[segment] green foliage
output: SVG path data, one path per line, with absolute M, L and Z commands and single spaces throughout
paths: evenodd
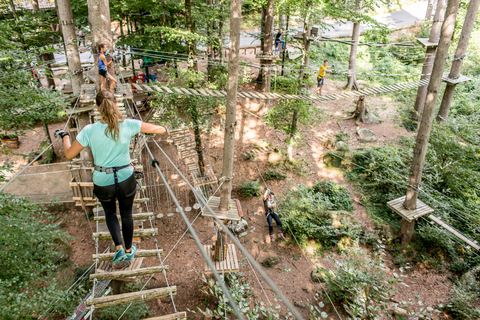
M 57 298 L 68 299 L 73 296 L 73 292 L 67 293 L 65 289 L 61 289 L 57 279 L 59 272 L 64 270 L 60 268 L 69 257 L 69 249 L 66 243 L 68 234 L 60 230 L 57 225 L 52 223 L 50 214 L 38 205 L 23 198 L 15 198 L 10 195 L 0 193 L 0 223 L 2 227 L 0 231 L 0 253 L 3 258 L 0 262 L 0 296 L 4 304 L 0 310 L 0 319 L 28 319 L 34 314 L 39 315 L 48 309 Z
M 353 206 L 349 191 L 343 186 L 330 181 L 325 180 L 321 180 L 314 185 L 312 189 L 313 192 L 322 194 L 326 200 L 332 204 L 331 210 L 340 210 L 353 211 Z
M 314 240 L 323 247 L 328 248 L 334 246 L 344 237 L 348 238 L 347 242 L 351 240 L 359 239 L 363 233 L 361 225 L 353 219 L 351 215 L 347 210 L 352 210 L 351 200 L 348 193 L 346 193 L 344 188 L 329 182 L 322 181 L 310 188 L 302 184 L 287 188 L 286 197 L 281 199 L 279 212 L 283 213 L 281 217 L 286 230 L 293 233 L 298 240 L 303 243 L 310 239 Z M 322 193 L 323 189 L 327 193 Z
M 249 282 L 243 275 L 242 273 L 231 273 L 225 275 L 224 280 L 234 300 L 237 304 L 241 312 L 245 315 L 246 319 L 252 320 L 261 319 L 279 319 L 279 315 L 272 306 L 266 307 L 264 301 L 256 302 L 256 297 L 253 293 Z M 209 287 L 202 291 L 206 296 L 206 301 L 210 301 L 209 306 L 204 310 L 198 308 L 198 311 L 203 314 L 220 318 L 224 318 L 226 314 L 233 314 L 233 310 L 224 295 L 222 289 L 214 280 L 210 279 L 206 280 L 206 276 L 202 275 L 203 282 Z M 192 310 L 188 310 L 194 313 L 196 312 Z M 280 306 L 276 306 L 276 308 L 280 308 Z
M 98 314 L 99 318 L 105 320 L 113 320 L 121 318 L 123 319 L 130 320 L 142 319 L 150 315 L 150 311 L 148 306 L 145 301 L 140 302 L 132 303 L 124 315 L 123 313 L 127 307 L 127 305 L 123 306 L 115 306 L 99 309 Z M 141 291 L 143 286 L 139 283 L 134 282 L 132 283 L 127 283 L 123 292 L 122 293 L 134 292 Z
M 248 197 L 261 196 L 261 188 L 262 188 L 259 180 L 253 180 L 255 181 L 247 180 L 246 181 L 239 185 L 238 186 L 241 190 L 242 194 L 244 197 Z
M 349 315 L 356 319 L 378 319 L 378 315 L 387 307 L 387 302 L 392 289 L 391 285 L 398 282 L 395 278 L 389 275 L 386 268 L 383 265 L 383 259 L 381 258 L 382 250 L 372 257 L 363 249 L 357 244 L 349 249 L 343 255 L 343 260 L 335 260 L 336 264 L 338 268 L 334 271 L 328 271 L 324 274 L 327 281 L 325 286 L 328 293 L 333 301 L 342 305 Z
M 455 285 L 452 288 L 452 292 L 453 294 L 448 300 L 445 307 L 445 311 L 455 319 L 465 319 L 472 320 L 480 318 L 480 306 L 479 308 L 480 291 L 478 287 L 474 288 L 466 289 L 461 286 Z
M 287 174 L 280 172 L 276 170 L 267 170 L 265 173 L 265 178 L 267 181 L 270 180 L 283 180 L 287 178 L 288 176 Z
M 30 68 L 32 57 L 24 53 L 16 55 L 13 58 L 8 51 L 6 52 L 0 52 L 0 94 L 2 97 L 2 103 L 0 107 L 0 129 L 4 134 L 8 131 L 18 135 L 24 134 L 24 129 L 30 129 L 40 121 L 47 124 L 57 120 L 65 114 L 62 107 L 64 100 L 62 93 L 38 87 Z

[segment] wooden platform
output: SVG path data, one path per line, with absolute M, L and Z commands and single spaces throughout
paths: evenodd
M 282 58 L 277 54 L 266 55 L 261 53 L 257 54 L 255 56 L 256 59 L 267 60 L 278 60 Z
M 216 271 L 221 274 L 226 273 L 239 272 L 239 266 L 236 251 L 235 244 L 228 244 L 227 255 L 226 259 L 223 261 L 214 261 Z M 214 252 L 212 249 L 212 245 L 204 245 L 204 249 L 209 255 L 213 261 Z M 204 274 L 211 274 L 212 271 L 205 262 L 205 269 Z
M 229 210 L 227 211 L 220 211 L 219 207 L 220 203 L 220 197 L 212 196 L 211 196 L 207 203 L 219 219 L 239 221 L 241 219 L 240 218 L 235 201 L 231 199 L 229 205 Z M 209 217 L 213 217 L 212 213 L 208 209 L 204 208 L 202 211 L 202 216 Z
M 97 92 L 96 88 L 96 84 L 84 84 L 83 89 L 81 93 L 79 102 L 81 106 L 84 105 L 95 105 L 95 97 Z M 133 101 L 133 95 L 132 90 L 129 84 L 125 84 L 117 83 L 115 87 L 115 91 L 114 93 L 118 103 L 126 99 L 132 101 Z M 76 108 L 74 113 L 78 113 Z
M 444 73 L 442 79 L 443 82 L 454 85 L 465 82 L 467 82 L 473 80 L 469 77 L 462 75 L 455 79 L 447 77 L 449 76 L 449 73 Z
M 468 244 L 468 246 L 473 248 L 477 250 L 480 250 L 480 246 L 478 242 L 479 241 L 473 241 L 470 239 L 466 237 L 454 228 L 449 225 L 441 220 L 441 218 L 437 217 L 432 214 L 429 217 L 432 221 L 436 223 L 451 233 L 455 236 L 463 241 Z
M 433 47 L 437 47 L 438 46 L 438 42 L 431 42 L 430 43 L 429 38 L 417 38 L 417 42 L 425 48 Z
M 424 203 L 418 199 L 417 200 L 416 210 L 411 210 L 407 209 L 403 206 L 406 196 L 403 197 L 390 201 L 387 204 L 388 207 L 398 214 L 403 218 L 410 222 L 417 219 L 422 216 L 428 214 L 432 213 L 435 211 Z

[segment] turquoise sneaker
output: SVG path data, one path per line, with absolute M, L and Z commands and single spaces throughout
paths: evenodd
M 135 253 L 136 253 L 136 248 L 133 244 L 132 246 L 132 252 L 130 254 L 128 253 L 125 254 L 125 259 L 122 261 L 133 261 Z
M 125 257 L 126 259 L 126 254 L 124 249 L 123 248 L 115 252 L 113 259 L 113 263 L 115 264 L 124 261 Z

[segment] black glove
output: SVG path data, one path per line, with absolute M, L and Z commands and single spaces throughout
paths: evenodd
M 334 66 L 336 65 L 332 64 L 332 68 L 336 67 Z
M 57 129 L 54 133 L 54 137 L 56 138 L 60 137 L 63 141 L 63 139 L 65 136 L 69 136 L 69 133 L 65 131 L 62 129 Z

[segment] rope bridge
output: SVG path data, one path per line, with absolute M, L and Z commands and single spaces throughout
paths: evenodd
M 277 99 L 300 100 L 305 100 L 313 102 L 319 102 L 343 99 L 352 98 L 364 95 L 372 95 L 384 93 L 411 89 L 426 85 L 427 85 L 430 79 L 423 79 L 425 80 L 420 80 L 373 88 L 369 88 L 356 91 L 352 91 L 326 95 L 318 97 L 313 97 L 309 95 L 296 95 L 273 93 L 264 93 L 249 91 L 241 91 L 236 94 L 239 98 L 262 99 Z M 198 89 L 160 86 L 153 84 L 131 84 L 139 91 L 143 91 L 153 93 L 155 92 L 169 94 L 202 96 L 207 97 L 213 97 L 226 98 L 227 92 L 222 90 Z

